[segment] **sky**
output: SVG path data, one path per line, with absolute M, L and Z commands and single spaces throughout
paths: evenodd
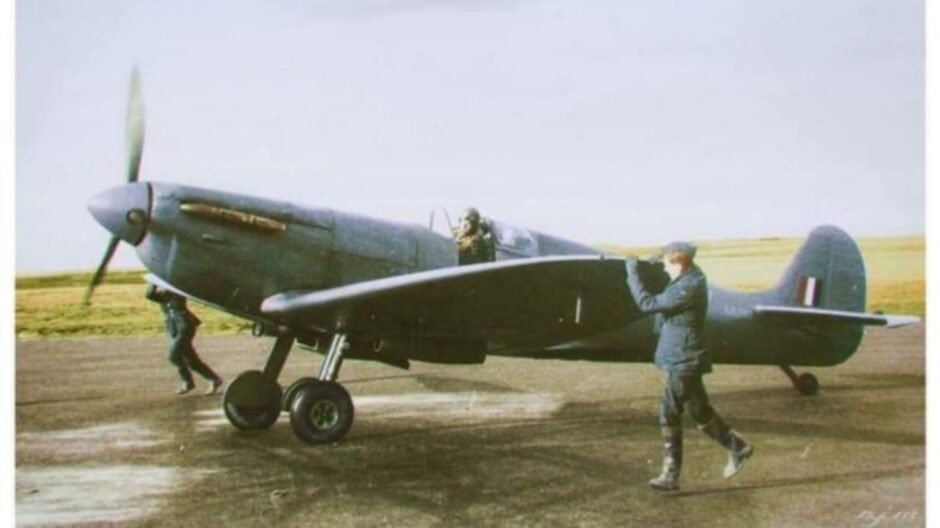
M 110 236 L 84 209 L 89 196 L 124 181 L 124 116 L 130 72 L 136 64 L 142 76 L 147 124 L 141 179 L 225 190 L 426 225 L 431 210 L 444 206 L 454 216 L 471 204 L 492 218 L 588 243 L 655 244 L 672 241 L 804 234 L 818 224 L 835 224 L 860 237 L 924 233 L 924 39 L 922 2 L 903 0 L 750 0 L 699 2 L 498 0 L 226 1 L 32 0 L 16 4 L 16 273 L 94 268 Z M 140 267 L 134 253 L 124 245 L 111 267 Z

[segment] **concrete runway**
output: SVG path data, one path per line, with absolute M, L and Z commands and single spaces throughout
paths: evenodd
M 163 338 L 113 339 L 21 340 L 16 344 L 17 389 L 16 498 L 18 526 L 93 524 L 220 526 L 920 526 L 924 525 L 925 411 L 924 326 L 893 330 L 871 329 L 857 355 L 839 367 L 812 370 L 822 383 L 818 396 L 800 397 L 778 368 L 719 366 L 706 380 L 716 410 L 757 447 L 755 456 L 734 480 L 721 479 L 725 452 L 686 423 L 686 459 L 681 492 L 668 494 L 651 491 L 645 482 L 659 470 L 660 444 L 655 415 L 662 379 L 653 366 L 492 358 L 483 366 L 441 366 L 415 363 L 410 371 L 349 360 L 340 375 L 356 402 L 356 420 L 346 439 L 334 445 L 311 447 L 295 439 L 286 414 L 268 431 L 251 433 L 234 430 L 220 413 L 220 397 L 175 396 L 176 374 L 166 359 Z M 196 344 L 203 358 L 227 379 L 262 366 L 272 340 L 243 337 L 198 337 Z M 295 348 L 281 377 L 282 385 L 316 370 L 320 356 Z

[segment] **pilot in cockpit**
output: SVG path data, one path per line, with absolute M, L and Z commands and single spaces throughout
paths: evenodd
M 495 246 L 492 235 L 486 224 L 482 219 L 477 209 L 470 207 L 464 211 L 461 217 L 459 226 L 454 233 L 457 238 L 458 254 L 458 261 L 459 265 L 471 264 L 495 261 Z

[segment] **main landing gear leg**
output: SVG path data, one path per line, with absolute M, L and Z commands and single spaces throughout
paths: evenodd
M 294 335 L 284 335 L 277 338 L 262 372 L 256 370 L 243 372 L 228 386 L 223 397 L 223 408 L 226 416 L 235 427 L 244 430 L 254 430 L 267 429 L 275 423 L 281 411 L 281 388 L 277 381 L 294 341 Z
M 781 368 L 791 381 L 796 389 L 803 395 L 812 395 L 817 393 L 819 385 L 817 379 L 813 374 L 805 373 L 799 375 L 788 365 L 781 365 Z
M 349 393 L 336 381 L 343 359 L 343 355 L 348 346 L 345 334 L 335 334 L 333 338 L 329 350 L 324 359 L 316 379 L 310 378 L 303 378 L 291 385 L 282 405 L 289 407 L 291 423 L 295 433 L 301 440 L 313 444 L 332 442 L 340 439 L 346 434 L 352 423 L 354 414 L 353 404 Z

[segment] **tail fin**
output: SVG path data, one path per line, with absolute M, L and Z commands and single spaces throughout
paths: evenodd
M 778 302 L 783 305 L 857 312 L 864 312 L 866 308 L 866 276 L 864 262 L 858 246 L 850 236 L 839 228 L 831 226 L 822 226 L 814 229 L 802 246 L 774 289 Z

